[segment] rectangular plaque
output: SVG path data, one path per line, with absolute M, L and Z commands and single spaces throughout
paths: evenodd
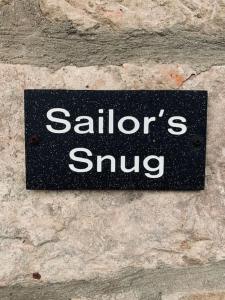
M 26 181 L 27 189 L 51 189 L 55 190 L 64 189 L 129 189 L 152 190 L 204 190 L 205 172 L 207 101 L 207 91 L 83 91 L 61 90 L 25 90 L 25 132 L 26 154 Z

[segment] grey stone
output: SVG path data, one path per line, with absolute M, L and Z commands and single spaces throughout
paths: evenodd
M 189 63 L 198 71 L 204 70 L 211 66 L 224 64 L 225 58 L 224 46 L 225 42 L 224 35 L 224 0 L 213 1 L 187 0 L 183 1 L 173 0 L 104 1 L 46 0 L 14 0 L 8 1 L 2 0 L 0 15 L 0 61 L 8 63 L 23 64 L 31 64 L 39 66 L 47 66 L 55 69 L 68 65 L 84 66 L 113 64 L 118 65 L 128 62 L 146 62 L 150 60 L 154 63 Z
M 0 292 L 1 300 L 22 300 L 26 299 L 31 300 L 37 299 L 46 300 L 66 300 L 70 299 L 75 300 L 119 300 L 123 299 L 128 300 L 187 300 L 193 300 L 196 295 L 198 300 L 206 299 L 203 296 L 210 296 L 223 297 L 225 288 L 224 277 L 224 273 L 225 261 L 202 266 L 194 266 L 174 269 L 172 268 L 164 268 L 152 270 L 128 268 L 116 274 L 112 274 L 107 277 L 88 280 L 72 280 L 67 282 L 55 283 L 46 283 L 38 282 L 35 284 L 20 285 L 18 284 L 11 286 L 0 288 Z M 206 298 L 208 300 L 222 300 L 225 298 Z

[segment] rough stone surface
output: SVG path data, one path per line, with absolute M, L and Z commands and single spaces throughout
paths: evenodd
M 0 300 L 7 300 L 204 300 L 225 300 L 225 231 L 225 139 L 224 135 L 225 121 L 225 66 L 225 0 L 25 0 L 0 0 L 0 205 Z M 100 191 L 42 192 L 25 190 L 24 133 L 23 92 L 25 88 L 104 89 L 204 89 L 209 91 L 206 190 L 199 192 L 170 192 Z
M 225 25 L 224 15 L 225 7 L 224 1 L 213 1 L 209 0 L 199 1 L 187 0 L 183 1 L 177 0 L 115 0 L 111 1 L 103 0 L 85 0 L 81 1 L 77 0 L 40 0 L 40 8 L 44 15 L 53 20 L 71 20 L 75 26 L 87 28 L 97 27 L 95 25 L 112 27 L 117 30 L 132 29 L 144 29 L 150 31 L 167 29 L 176 25 L 181 25 L 185 28 L 192 29 L 200 28 L 204 32 L 208 32 L 211 30 L 217 31 L 222 29 Z
M 215 292 L 213 293 L 197 294 L 185 296 L 180 298 L 180 300 L 224 300 L 225 298 L 225 293 L 223 292 L 219 293 L 221 292 Z
M 217 292 L 200 293 L 190 294 L 183 295 L 185 294 L 179 293 L 174 295 L 170 295 L 163 297 L 162 296 L 162 300 L 224 300 L 225 298 L 225 292 L 220 291 L 216 291 Z
M 75 287 L 92 281 L 96 278 L 103 278 L 102 284 L 107 283 L 107 279 L 124 270 L 149 270 L 168 267 L 176 268 L 197 266 L 196 283 L 198 279 L 198 273 L 204 264 L 223 260 L 225 251 L 224 217 L 225 207 L 224 201 L 225 197 L 225 140 L 223 135 L 225 124 L 224 114 L 225 102 L 225 88 L 224 83 L 225 67 L 213 67 L 199 75 L 192 67 L 185 65 L 154 65 L 150 64 L 138 65 L 128 63 L 120 67 L 116 66 L 77 68 L 78 67 L 65 67 L 55 72 L 45 68 L 0 64 L 0 119 L 1 125 L 0 140 L 1 150 L 0 199 L 1 203 L 0 220 L 0 286 L 21 285 L 59 283 L 74 281 Z M 97 192 L 78 191 L 68 192 L 41 192 L 25 190 L 24 149 L 23 90 L 27 88 L 104 89 L 206 89 L 209 93 L 207 164 L 207 183 L 205 191 L 197 192 L 109 192 L 105 191 Z M 128 296 L 118 291 L 114 299 L 151 299 L 146 296 L 135 295 L 135 291 L 127 291 Z M 214 285 L 223 284 L 210 277 L 223 275 L 218 271 L 219 265 L 211 270 L 209 281 L 213 281 Z M 120 277 L 122 282 L 132 277 L 132 271 L 127 271 Z M 114 284 L 112 280 L 108 287 L 108 294 Z M 167 279 L 161 277 L 162 289 Z M 171 271 L 165 271 L 169 279 Z M 140 275 L 141 279 L 148 275 Z M 151 298 L 157 299 L 158 295 Z
M 88 281 L 82 280 L 78 281 L 74 280 L 66 282 L 56 283 L 45 283 L 39 282 L 22 286 L 18 284 L 13 286 L 1 287 L 0 292 L 1 300 L 22 300 L 27 299 L 32 300 L 36 299 L 47 300 L 66 300 L 75 298 L 84 300 L 88 300 L 92 299 L 97 300 L 117 300 L 123 298 L 127 300 L 133 299 L 142 300 L 172 300 L 177 300 L 178 297 L 196 294 L 197 290 L 199 295 L 203 295 L 208 294 L 209 289 L 214 291 L 213 294 L 220 294 L 220 291 L 225 290 L 224 274 L 225 260 L 220 262 L 199 266 L 200 265 L 175 269 L 166 267 L 155 269 L 139 269 L 129 268 L 124 270 L 109 277 L 101 278 L 96 278 Z
M 121 65 L 128 62 L 146 62 L 150 60 L 154 63 L 189 63 L 198 71 L 204 70 L 213 65 L 223 65 L 225 60 L 225 54 L 224 50 L 225 40 L 224 32 L 225 24 L 224 14 L 225 6 L 224 0 L 182 0 L 115 0 L 111 1 L 95 0 L 19 0 L 0 0 L 0 61 L 8 63 L 31 64 L 39 66 L 47 66 L 56 69 L 66 65 L 86 66 L 97 65 Z

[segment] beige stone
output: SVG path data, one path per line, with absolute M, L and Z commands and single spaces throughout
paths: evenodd
M 86 297 L 76 298 L 70 299 L 73 300 L 138 300 L 138 296 L 133 292 L 123 292 L 121 293 L 114 294 L 108 295 L 102 295 Z M 215 300 L 217 300 L 216 298 Z
M 225 58 L 224 45 L 225 4 L 223 0 L 126 0 L 39 0 L 0 0 L 0 62 L 50 67 L 55 70 L 68 65 L 83 67 L 110 65 L 121 65 L 130 62 L 138 64 L 148 62 L 168 64 L 172 63 L 189 64 L 199 71 L 203 71 L 214 65 L 224 65 Z
M 69 1 L 61 0 L 41 0 L 40 3 L 40 7 L 44 15 L 50 18 L 50 19 L 59 20 L 71 20 L 75 26 L 81 27 L 81 28 L 85 29 L 94 27 L 97 23 L 94 19 L 88 16 L 89 15 L 85 13 L 85 7 L 82 3 L 84 2 L 79 1 L 81 4 L 78 3 L 76 6 L 70 5 Z
M 179 294 L 180 293 L 173 295 L 165 296 L 161 299 L 164 300 L 224 300 L 225 298 L 225 292 L 217 291 L 213 292 L 201 292 L 193 294 L 185 294 L 185 295 L 181 293 Z
M 0 0 L 0 296 L 0 300 L 69 300 L 225 300 L 225 283 L 224 279 L 225 259 L 225 138 L 224 134 L 225 126 L 225 50 L 225 0 Z M 105 90 L 110 89 L 192 89 L 209 90 L 207 143 L 206 190 L 198 192 L 105 191 L 26 191 L 25 186 L 25 166 L 23 93 L 26 88 L 44 88 Z
M 8 4 L 13 0 L 0 0 L 0 7 L 6 4 Z
M 129 29 L 141 29 L 158 31 L 175 26 L 180 26 L 194 28 L 199 28 L 203 31 L 207 32 L 210 30 L 223 30 L 225 23 L 224 18 L 225 4 L 223 0 L 219 0 L 215 1 L 207 0 L 202 1 L 198 0 L 187 0 L 183 1 L 179 0 L 115 0 L 111 1 L 103 0 L 40 0 L 40 6 L 43 13 L 51 19 L 70 20 L 76 25 L 91 28 L 97 24 L 102 26 L 108 26 L 118 30 Z
M 152 269 L 165 265 L 175 267 L 195 265 L 201 265 L 212 260 L 217 261 L 224 259 L 225 247 L 224 219 L 225 207 L 225 166 L 224 162 L 225 144 L 224 132 L 225 124 L 224 112 L 225 104 L 225 88 L 224 83 L 225 67 L 214 67 L 207 71 L 198 75 L 189 65 L 156 65 L 146 64 L 142 65 L 126 64 L 122 66 L 90 67 L 85 68 L 65 67 L 55 72 L 48 69 L 28 66 L 0 64 L 0 122 L 1 126 L 0 137 L 0 163 L 1 167 L 0 180 L 0 282 L 2 286 L 18 283 L 33 283 L 32 273 L 39 272 L 41 276 L 40 282 L 62 282 L 74 279 L 78 280 L 109 276 L 126 268 L 137 268 Z M 180 192 L 104 191 L 70 191 L 59 192 L 29 191 L 25 190 L 23 91 L 28 88 L 101 89 L 207 89 L 209 94 L 206 191 L 194 192 Z

